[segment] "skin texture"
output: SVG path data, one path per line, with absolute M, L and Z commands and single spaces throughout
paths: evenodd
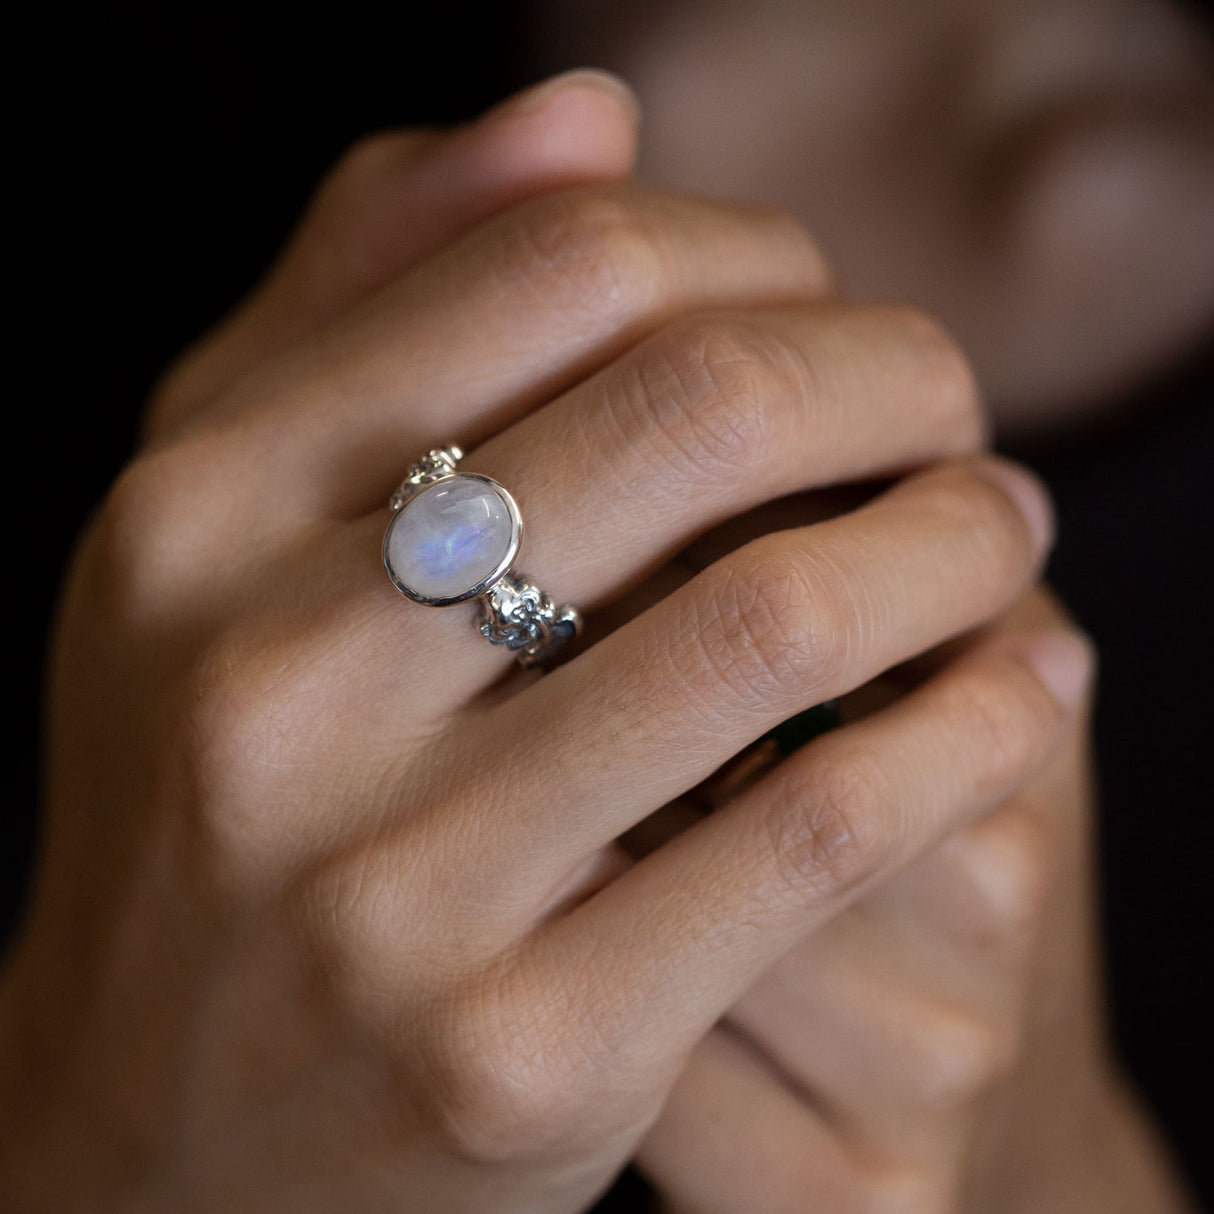
M 1010 621 L 933 659 L 912 695 L 873 707 L 720 809 L 639 857 L 616 842 L 781 719 L 996 620 L 1033 585 L 1052 534 L 1048 505 L 1029 473 L 978 453 L 985 431 L 967 365 L 934 323 L 904 310 L 838 304 L 816 246 L 787 218 L 628 186 L 631 110 L 612 87 L 582 77 L 449 137 L 386 136 L 364 145 L 336 170 L 270 281 L 168 376 L 149 413 L 146 444 L 82 539 L 65 596 L 52 672 L 48 826 L 36 905 L 0 990 L 4 1068 L 0 1170 L 7 1203 L 28 1210 L 582 1210 L 637 1148 L 677 1193 L 681 1098 L 723 1014 L 745 1018 L 759 980 L 960 828 L 1024 789 L 1074 729 L 1090 662 L 1084 641 L 1055 615 Z M 417 452 L 452 438 L 517 495 L 529 522 L 527 567 L 542 584 L 592 610 L 615 602 L 618 625 L 547 676 L 523 675 L 471 632 L 467 612 L 417 609 L 396 597 L 376 562 L 387 494 Z M 689 542 L 770 498 L 875 476 L 894 483 L 853 509 L 756 535 L 635 609 Z M 867 1071 L 860 1058 L 844 1089 L 863 1105 Z M 896 797 L 855 776 L 880 769 Z
M 805 1209 L 996 1212 L 1177 1211 L 1189 1208 L 1151 1131 L 1110 1064 L 1104 1031 L 1100 982 L 1093 959 L 1089 861 L 1091 798 L 1084 711 L 1073 716 L 1062 746 L 1028 786 L 848 909 L 780 960 L 744 995 L 696 1051 L 638 1157 L 673 1214 L 762 1214 Z M 850 711 L 866 711 L 901 694 L 907 712 L 922 694 L 922 665 L 866 687 Z M 993 632 L 1062 621 L 1058 607 L 1045 595 L 1032 595 L 1009 613 Z M 813 762 L 831 743 L 822 738 L 799 761 Z

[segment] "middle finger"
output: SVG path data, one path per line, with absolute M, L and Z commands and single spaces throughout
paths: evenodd
M 431 448 L 454 440 L 467 449 L 595 371 L 668 319 L 693 306 L 743 306 L 819 297 L 829 289 L 829 275 L 815 246 L 801 227 L 782 214 L 627 187 L 577 189 L 530 201 L 500 215 L 403 276 L 329 328 L 243 380 L 207 411 L 203 423 L 234 429 L 240 445 L 271 449 L 277 506 L 287 518 L 354 517 L 384 502 L 410 462 Z

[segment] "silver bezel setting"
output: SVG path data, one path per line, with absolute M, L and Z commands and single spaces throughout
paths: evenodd
M 523 523 L 518 506 L 511 494 L 495 479 L 479 474 L 453 471 L 449 474 L 434 476 L 417 485 L 415 492 L 404 497 L 387 526 L 381 546 L 381 557 L 387 575 L 397 590 L 412 601 L 431 607 L 453 606 L 481 596 L 492 589 L 508 571 L 518 552 L 522 541 Z M 434 598 L 417 592 L 399 579 L 390 562 L 388 552 L 389 541 L 395 526 L 412 504 L 431 489 L 461 479 L 479 482 L 493 490 L 505 504 L 511 523 L 511 539 L 506 551 L 491 573 L 475 585 L 453 597 Z

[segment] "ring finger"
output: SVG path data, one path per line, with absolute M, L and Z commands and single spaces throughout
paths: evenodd
M 468 457 L 463 468 L 497 478 L 516 495 L 526 514 L 527 544 L 518 562 L 543 587 L 588 609 L 618 595 L 703 531 L 762 502 L 801 490 L 892 473 L 977 449 L 984 433 L 976 392 L 963 359 L 930 321 L 907 309 L 824 305 L 746 313 L 703 313 L 675 321 L 587 381 L 485 443 Z M 398 610 L 413 611 L 411 643 L 443 655 L 445 697 L 456 706 L 498 675 L 510 661 L 509 653 L 479 641 L 469 623 L 470 607 L 425 612 L 385 596 L 385 627 L 396 631 Z M 350 551 L 373 551 L 384 522 L 383 512 L 371 517 Z

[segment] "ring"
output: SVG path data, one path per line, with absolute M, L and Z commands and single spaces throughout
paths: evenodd
M 841 718 L 836 701 L 828 700 L 801 712 L 773 728 L 722 766 L 707 779 L 686 794 L 683 798 L 705 814 L 722 806 L 745 791 L 784 759 L 814 739 L 840 726 Z
M 464 452 L 453 445 L 432 450 L 410 467 L 389 503 L 393 513 L 382 540 L 382 561 L 393 586 L 411 600 L 434 608 L 477 600 L 479 632 L 493 643 L 506 645 L 526 667 L 546 661 L 581 631 L 581 614 L 570 603 L 557 606 L 545 592 L 511 566 L 521 544 L 523 525 L 518 505 L 504 487 L 487 476 L 456 471 Z

